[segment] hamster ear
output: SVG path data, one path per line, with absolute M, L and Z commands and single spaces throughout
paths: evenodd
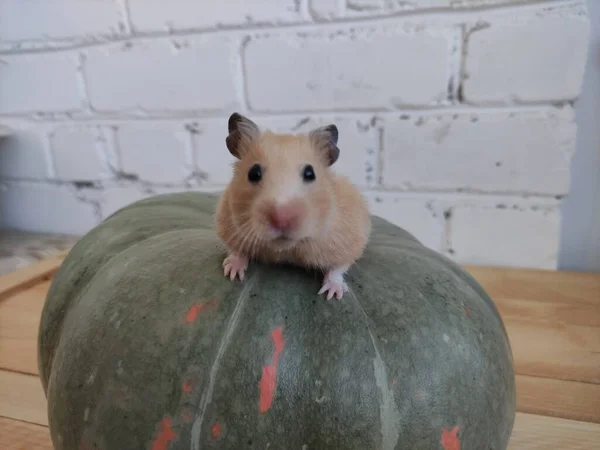
M 241 158 L 241 153 L 243 150 L 243 146 L 247 144 L 259 135 L 259 130 L 256 124 L 249 119 L 236 112 L 235 112 L 229 117 L 228 124 L 228 130 L 229 134 L 226 138 L 226 145 L 231 154 L 237 158 Z
M 335 124 L 332 124 L 310 131 L 309 136 L 318 151 L 322 152 L 326 162 L 330 166 L 336 162 L 339 156 L 340 151 L 337 145 L 338 137 L 338 130 Z

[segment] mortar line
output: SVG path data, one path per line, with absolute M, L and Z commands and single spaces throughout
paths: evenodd
M 382 118 L 396 118 L 402 116 L 409 116 L 413 117 L 460 114 L 464 115 L 539 113 L 554 111 L 560 114 L 564 110 L 573 106 L 573 99 L 568 100 L 552 100 L 516 105 L 485 105 L 477 106 L 464 103 L 460 104 L 418 108 L 384 109 L 334 109 L 312 110 L 295 110 L 275 112 L 249 111 L 253 118 L 260 120 L 266 120 L 278 118 L 294 118 L 298 116 L 311 116 L 320 117 L 343 116 L 349 118 L 361 118 L 370 117 L 375 114 Z M 166 112 L 143 116 L 126 114 L 115 115 L 111 114 L 98 114 L 94 115 L 67 113 L 44 114 L 41 118 L 35 114 L 0 114 L 0 118 L 4 122 L 12 120 L 16 122 L 29 122 L 33 124 L 54 124 L 70 122 L 85 123 L 116 123 L 153 121 L 160 122 L 193 120 L 198 121 L 221 120 L 229 116 L 229 111 L 222 111 L 203 115 L 193 111 L 182 111 L 176 112 L 164 111 Z
M 92 40 L 87 41 L 78 37 L 68 40 L 56 40 L 36 46 L 36 41 L 22 41 L 8 42 L 6 46 L 15 45 L 18 49 L 8 48 L 0 51 L 0 56 L 39 53 L 51 53 L 71 51 L 112 45 L 127 42 L 135 42 L 159 38 L 166 39 L 186 37 L 190 38 L 204 36 L 218 37 L 223 35 L 230 36 L 260 33 L 268 34 L 281 32 L 290 32 L 309 33 L 313 31 L 325 31 L 339 27 L 353 28 L 358 27 L 370 27 L 374 25 L 401 25 L 405 23 L 416 23 L 423 20 L 433 21 L 438 20 L 443 20 L 447 29 L 465 22 L 472 21 L 484 12 L 494 15 L 500 15 L 513 12 L 518 13 L 533 11 L 539 11 L 550 8 L 564 8 L 584 6 L 583 0 L 557 0 L 544 0 L 536 3 L 481 6 L 468 9 L 446 8 L 432 8 L 428 10 L 406 11 L 363 17 L 346 17 L 325 21 L 299 22 L 285 23 L 274 25 L 246 25 L 224 26 L 216 28 L 174 30 L 167 33 L 163 32 L 137 32 L 133 34 L 109 37 L 97 36 Z
M 522 191 L 500 191 L 462 190 L 451 189 L 441 190 L 425 190 L 421 189 L 403 190 L 383 190 L 376 188 L 365 188 L 360 191 L 366 196 L 376 196 L 383 199 L 394 197 L 420 198 L 424 200 L 445 201 L 457 198 L 465 200 L 475 200 L 484 199 L 490 203 L 498 202 L 502 203 L 521 202 L 534 204 L 537 200 L 548 206 L 554 207 L 560 205 L 563 195 L 559 194 L 526 192 Z M 72 181 L 56 179 L 42 179 L 19 177 L 1 177 L 0 182 L 9 184 L 34 185 L 44 184 L 60 186 L 65 185 L 72 185 Z M 152 183 L 144 182 L 144 184 L 157 189 L 178 189 L 187 190 L 191 187 L 182 184 L 164 183 Z M 226 185 L 208 185 L 197 187 L 204 191 L 215 192 L 224 189 Z M 103 180 L 102 184 L 104 188 L 121 186 L 120 181 L 116 178 L 108 180 Z M 140 181 L 132 181 L 130 185 L 140 184 Z M 510 209 L 510 206 L 506 205 L 506 209 Z

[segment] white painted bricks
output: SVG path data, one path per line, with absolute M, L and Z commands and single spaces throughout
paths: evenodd
M 53 53 L 40 55 L 0 56 L 0 114 L 17 113 L 56 112 L 80 110 L 82 106 L 77 75 L 77 55 L 70 53 Z
M 424 245 L 436 251 L 442 251 L 444 247 L 444 221 L 440 212 L 435 210 L 433 204 L 433 197 L 419 195 L 383 193 L 370 193 L 366 195 L 371 213 L 407 230 Z
M 137 126 L 128 125 L 119 127 L 117 133 L 117 139 L 122 171 L 143 181 L 164 184 L 181 184 L 192 173 L 191 150 L 190 137 L 182 125 L 180 128 L 168 127 L 159 127 Z
M 247 78 L 248 100 L 251 108 L 258 111 L 287 111 L 386 108 L 397 106 L 430 106 L 446 99 L 449 73 L 446 58 L 449 42 L 442 32 L 427 33 L 423 31 L 408 33 L 397 30 L 387 30 L 383 33 L 360 31 L 331 30 L 331 32 L 309 37 L 286 35 L 251 40 L 245 47 L 244 56 Z M 410 70 L 398 61 L 411 61 Z
M 465 76 L 463 91 L 464 98 L 467 102 L 476 104 L 541 102 L 547 100 L 562 100 L 576 98 L 581 88 L 581 68 L 585 65 L 589 35 L 589 25 L 585 15 L 572 14 L 567 16 L 560 15 L 541 17 L 515 24 L 511 21 L 485 23 L 481 25 L 483 29 L 471 33 L 467 41 Z
M 558 242 L 556 238 L 559 233 L 560 221 L 558 209 L 543 209 L 531 210 L 507 209 L 500 207 L 489 208 L 478 206 L 465 206 L 454 209 L 450 220 L 451 234 L 451 247 L 454 253 L 452 258 L 465 264 L 526 267 L 533 267 L 549 269 L 556 269 Z
M 220 2 L 180 0 L 129 0 L 129 7 L 135 31 L 159 31 L 189 29 L 206 29 L 222 27 L 256 24 L 284 24 L 302 21 L 302 17 L 299 10 L 300 2 L 292 0 L 254 0 L 250 2 L 243 0 L 231 0 Z
M 50 144 L 52 151 L 55 176 L 58 180 L 79 181 L 93 181 L 107 178 L 111 175 L 103 147 L 105 143 L 98 127 L 59 127 L 49 135 Z
M 144 111 L 174 111 L 181 110 L 214 111 L 229 110 L 236 107 L 238 103 L 234 80 L 233 43 L 220 38 L 174 40 L 162 39 L 120 44 L 91 49 L 87 54 L 84 67 L 92 109 L 106 112 L 139 110 Z
M 525 192 L 558 195 L 567 193 L 569 186 L 569 164 L 574 147 L 575 129 L 574 119 L 571 107 L 562 112 L 552 109 L 544 111 L 512 113 L 504 112 L 459 113 L 430 115 L 408 114 L 391 120 L 385 127 L 383 149 L 383 185 L 389 188 L 443 190 L 456 189 L 495 192 Z
M 79 199 L 73 187 L 28 183 L 13 183 L 2 186 L 0 192 L 2 196 L 1 209 L 4 226 L 11 228 L 37 232 L 61 233 L 78 235 L 88 231 L 100 221 L 94 204 Z
M 534 3 L 541 0 L 427 0 L 405 1 L 373 0 L 347 0 L 343 8 L 343 3 L 336 0 L 311 0 L 311 10 L 317 19 L 328 20 L 347 17 L 350 18 L 385 16 L 385 15 L 434 10 L 450 10 L 467 8 L 486 7 L 497 5 L 506 5 L 528 3 Z
M 48 231 L 85 231 L 120 207 L 150 195 L 181 190 L 220 191 L 230 179 L 233 160 L 225 146 L 227 119 L 234 110 L 247 115 L 265 130 L 297 133 L 334 122 L 339 130 L 340 157 L 332 169 L 348 177 L 364 191 L 373 212 L 408 230 L 427 246 L 463 263 L 553 267 L 556 263 L 560 201 L 569 189 L 569 168 L 576 134 L 572 105 L 579 93 L 587 50 L 588 22 L 582 0 L 419 0 L 395 3 L 385 0 L 269 0 L 220 2 L 139 0 L 58 0 L 54 2 L 5 0 L 0 4 L 0 16 L 9 21 L 0 28 L 0 122 L 17 131 L 15 136 L 0 141 L 0 171 L 4 225 Z M 45 220 L 46 204 L 57 201 L 59 214 Z
M 0 5 L 0 16 L 2 20 L 2 26 L 0 26 L 0 42 L 35 40 L 62 39 L 90 36 L 116 36 L 122 34 L 125 30 L 126 26 L 116 1 L 112 0 L 1 0 Z

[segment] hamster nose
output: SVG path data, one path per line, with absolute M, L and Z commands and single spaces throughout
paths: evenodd
M 276 206 L 271 209 L 268 217 L 270 225 L 274 228 L 281 231 L 289 231 L 294 229 L 298 226 L 300 217 L 300 209 L 296 206 L 292 204 L 287 205 Z

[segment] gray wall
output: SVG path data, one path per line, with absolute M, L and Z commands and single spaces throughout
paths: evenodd
M 572 163 L 571 192 L 563 204 L 562 215 L 561 245 L 559 259 L 559 268 L 563 270 L 591 271 L 600 272 L 600 0 L 588 0 L 588 10 L 591 27 L 588 59 L 582 92 L 576 104 L 576 119 L 578 126 L 577 148 Z

